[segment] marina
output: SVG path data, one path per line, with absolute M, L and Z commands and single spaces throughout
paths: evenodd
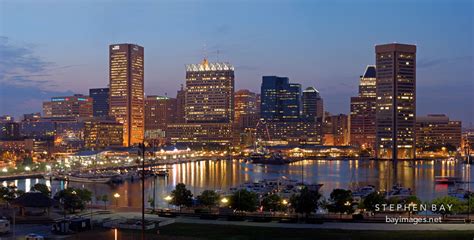
M 235 160 L 211 160 L 187 162 L 156 167 L 155 174 L 145 178 L 145 199 L 156 196 L 156 206 L 167 207 L 168 203 L 164 198 L 169 195 L 177 183 L 184 183 L 195 196 L 207 189 L 216 190 L 222 193 L 230 193 L 232 188 L 239 188 L 242 184 L 255 183 L 265 180 L 292 179 L 293 183 L 322 184 L 320 191 L 324 197 L 328 198 L 331 191 L 336 188 L 350 189 L 361 197 L 369 194 L 373 190 L 365 187 L 372 186 L 374 191 L 390 192 L 394 196 L 399 195 L 404 196 L 410 193 L 415 194 L 423 201 L 428 201 L 441 196 L 446 196 L 450 193 L 461 196 L 461 189 L 474 189 L 474 184 L 472 178 L 474 171 L 471 165 L 467 165 L 461 162 L 451 162 L 440 160 L 407 162 L 402 160 L 396 163 L 385 161 L 363 160 L 305 160 L 283 165 L 270 165 L 250 163 L 243 159 Z M 2 185 L 7 186 L 12 184 L 23 190 L 28 191 L 36 183 L 45 183 L 51 187 L 53 194 L 66 187 L 87 188 L 91 190 L 94 195 L 108 195 L 111 200 L 116 192 L 122 197 L 116 199 L 118 206 L 140 207 L 140 198 L 134 197 L 141 195 L 141 182 L 139 176 L 135 174 L 124 174 L 124 181 L 120 183 L 110 184 L 56 180 L 48 178 L 29 178 L 3 181 Z M 460 180 L 457 185 L 435 182 L 435 176 L 455 176 Z M 398 188 L 392 188 L 398 184 Z

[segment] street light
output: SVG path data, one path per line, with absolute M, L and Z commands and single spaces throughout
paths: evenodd
M 221 199 L 221 203 L 226 204 L 230 201 L 228 199 L 224 197 L 224 198 Z
M 286 206 L 288 203 L 289 202 L 285 199 L 283 199 L 282 202 L 282 204 Z
M 116 200 L 116 209 L 118 206 L 118 199 L 120 196 L 120 194 L 119 193 L 115 193 L 114 196 L 114 197 Z
M 169 209 L 170 201 L 173 199 L 172 196 L 168 195 L 163 199 L 168 203 L 168 207 Z

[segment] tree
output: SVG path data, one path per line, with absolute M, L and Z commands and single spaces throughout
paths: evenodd
M 169 202 L 172 204 L 179 207 L 181 212 L 181 207 L 184 206 L 188 206 L 188 207 L 192 205 L 192 195 L 191 191 L 187 189 L 185 184 L 181 183 L 178 183 L 175 188 L 171 193 L 172 200 Z
M 331 212 L 340 213 L 340 217 L 344 213 L 350 214 L 354 212 L 352 205 L 353 200 L 352 196 L 352 192 L 350 190 L 340 189 L 335 189 L 331 192 L 330 197 L 330 202 L 332 203 L 327 206 L 329 211 Z
M 242 211 L 247 211 L 252 212 L 256 210 L 257 209 L 257 205 L 258 197 L 256 193 L 245 190 L 247 189 L 242 189 L 233 193 L 233 194 L 230 199 L 230 206 L 237 210 Z
M 35 191 L 40 192 L 45 195 L 49 197 L 51 196 L 51 191 L 47 185 L 39 183 L 35 184 L 31 189 L 31 191 Z
M 443 197 L 439 197 L 435 199 L 432 201 L 432 205 L 436 205 L 436 209 L 435 213 L 441 214 L 443 218 L 445 218 L 447 214 L 448 215 L 462 212 L 464 207 L 463 206 L 463 202 L 461 201 L 457 198 L 449 196 L 445 196 Z M 449 206 L 453 206 L 451 208 L 447 207 Z
M 215 191 L 211 190 L 206 190 L 202 192 L 201 195 L 197 196 L 197 198 L 200 204 L 209 208 L 209 209 L 214 206 L 217 205 L 220 195 Z
M 362 204 L 360 207 L 372 212 L 374 212 L 376 208 L 377 203 L 378 204 L 380 205 L 386 202 L 383 194 L 376 192 L 372 192 L 363 199 Z
M 306 187 L 303 187 L 299 193 L 294 195 L 290 198 L 290 202 L 294 209 L 297 213 L 305 214 L 305 217 L 307 217 L 318 208 L 320 204 L 319 199 L 320 201 L 321 195 L 316 191 L 312 191 Z
M 410 207 L 409 213 L 415 212 L 415 213 L 419 211 L 420 209 L 419 207 L 422 202 L 421 201 L 417 196 L 413 195 L 412 195 L 408 197 L 402 202 Z
M 262 205 L 264 210 L 282 211 L 285 210 L 286 206 L 281 202 L 283 201 L 282 199 L 279 195 L 275 194 L 269 194 L 271 195 L 266 195 L 262 200 L 261 205 Z
M 64 210 L 73 213 L 77 210 L 84 210 L 86 205 L 86 202 L 90 202 L 92 197 L 92 193 L 89 190 L 85 189 L 67 188 L 56 193 L 54 197 L 54 199 L 60 201 L 63 205 Z
M 24 194 L 24 191 L 20 190 L 15 186 L 11 186 L 5 187 L 1 186 L 3 187 L 0 187 L 0 200 L 10 203 L 11 201 Z

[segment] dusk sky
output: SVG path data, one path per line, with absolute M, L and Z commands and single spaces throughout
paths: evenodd
M 288 76 L 292 82 L 302 83 L 303 87 L 314 86 L 321 92 L 327 110 L 333 113 L 349 113 L 349 97 L 356 96 L 359 79 L 367 64 L 375 64 L 374 45 L 395 42 L 417 44 L 417 114 L 446 113 L 454 120 L 462 120 L 465 127 L 474 122 L 473 0 L 460 1 L 354 1 L 243 1 L 86 1 L 42 1 L 0 0 L 0 115 L 9 114 L 16 116 L 25 113 L 41 111 L 42 102 L 51 97 L 79 93 L 88 94 L 88 88 L 108 87 L 108 45 L 115 43 L 135 43 L 145 47 L 145 94 L 150 95 L 167 95 L 173 97 L 185 78 L 185 64 L 198 63 L 206 56 L 212 61 L 224 61 L 235 65 L 236 89 L 246 88 L 259 92 L 262 75 Z

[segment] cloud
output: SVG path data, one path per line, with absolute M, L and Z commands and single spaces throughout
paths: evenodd
M 433 67 L 442 64 L 450 63 L 457 62 L 455 63 L 462 62 L 472 62 L 473 60 L 473 56 L 462 56 L 460 57 L 448 58 L 428 59 L 420 59 L 417 64 L 417 68 L 421 68 L 420 69 Z
M 53 62 L 47 61 L 35 54 L 35 45 L 31 44 L 18 44 L 12 43 L 8 37 L 0 36 L 0 82 L 23 87 L 35 87 L 39 89 L 50 89 L 57 86 L 55 79 L 54 74 L 62 70 L 74 67 L 79 65 L 58 66 Z

